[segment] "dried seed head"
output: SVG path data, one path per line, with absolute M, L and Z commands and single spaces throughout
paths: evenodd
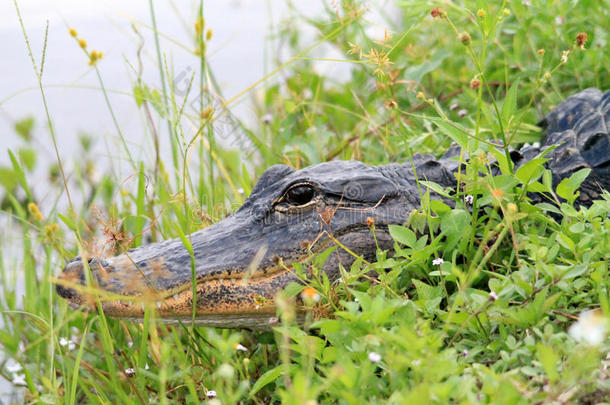
M 446 15 L 445 11 L 439 7 L 435 7 L 430 11 L 430 15 L 434 18 L 444 18 Z
M 374 226 L 375 225 L 375 221 L 374 218 L 370 217 L 367 217 L 366 222 L 367 222 L 367 226 L 370 228 Z
M 537 52 L 539 55 L 543 55 L 545 52 L 546 51 L 542 48 L 537 51 Z
M 586 49 L 584 48 L 588 40 L 588 38 L 587 33 L 583 32 L 581 32 L 577 34 L 576 39 L 575 41 L 577 46 L 582 50 Z
M 477 78 L 473 78 L 470 83 L 470 87 L 474 90 L 476 90 L 480 87 L 481 83 L 481 81 Z
M 387 100 L 386 100 L 384 104 L 385 104 L 385 107 L 390 109 L 393 108 L 397 107 L 397 102 L 395 100 L 391 99 Z
M 471 41 L 471 36 L 466 32 L 462 32 L 464 33 L 460 33 L 458 37 L 459 40 L 462 44 L 467 46 L 470 45 Z

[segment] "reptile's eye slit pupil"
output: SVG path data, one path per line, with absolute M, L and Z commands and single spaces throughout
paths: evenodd
M 309 185 L 299 185 L 289 189 L 286 193 L 285 198 L 287 202 L 293 205 L 302 205 L 306 204 L 312 200 L 314 196 L 314 189 Z

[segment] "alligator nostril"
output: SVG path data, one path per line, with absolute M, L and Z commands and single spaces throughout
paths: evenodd
M 80 283 L 83 278 L 83 264 L 79 256 L 66 264 L 59 276 L 59 281 L 56 286 L 56 292 L 62 297 L 69 300 L 74 300 L 79 297 L 77 292 L 72 288 L 68 287 L 67 283 Z M 61 283 L 66 281 L 66 284 Z

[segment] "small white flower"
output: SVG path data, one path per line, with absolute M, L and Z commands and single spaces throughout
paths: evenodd
M 240 194 L 244 194 L 244 190 L 243 188 L 239 188 L 238 190 L 237 188 L 237 192 Z
M 466 350 L 463 350 L 461 354 L 462 354 L 463 357 L 467 357 L 469 355 L 469 351 L 465 349 Z
M 570 326 L 568 332 L 571 337 L 577 341 L 592 345 L 599 345 L 606 339 L 606 321 L 600 311 L 596 310 L 592 310 L 581 313 L 577 322 Z
M 270 124 L 272 122 L 273 118 L 273 117 L 269 112 L 261 117 L 261 121 L 265 124 Z
M 570 52 L 569 50 L 564 50 L 566 51 L 562 51 L 561 61 L 562 63 L 566 63 L 568 60 L 568 56 Z
M 129 341 L 128 340 L 127 345 L 130 349 L 133 345 L 134 344 L 133 341 Z
M 381 361 L 381 355 L 376 352 L 370 352 L 368 355 L 368 359 L 373 363 L 377 363 Z
M 313 97 L 313 93 L 311 89 L 307 88 L 303 90 L 302 95 L 304 99 L 308 100 L 312 98 Z
M 15 385 L 19 385 L 24 386 L 26 385 L 25 376 L 24 374 L 14 374 L 13 377 L 12 383 Z
M 450 110 L 453 111 L 459 108 L 459 104 L 457 103 L 452 103 L 450 106 Z
M 523 0 L 522 3 L 523 5 L 527 7 L 531 6 L 531 4 L 532 4 L 530 0 Z
M 496 292 L 495 291 L 491 291 L 488 296 L 489 301 L 496 301 L 498 298 L 498 296 Z
M 213 390 L 209 390 L 206 392 L 206 396 L 209 398 L 215 398 L 217 396 L 217 392 Z
M 468 195 L 464 197 L 465 202 L 469 205 L 472 205 L 473 203 L 474 197 L 472 195 Z
M 248 352 L 249 350 L 244 346 L 242 344 L 236 343 L 234 347 L 235 347 L 235 350 L 244 352 Z
M 149 370 L 149 366 L 148 363 L 146 363 L 144 368 L 145 370 Z
M 16 373 L 22 370 L 22 368 L 21 364 L 17 362 L 13 359 L 9 359 L 6 363 L 5 366 L 7 371 L 11 373 Z
M 60 337 L 59 342 L 60 346 L 64 347 L 67 346 L 67 349 L 70 351 L 74 350 L 76 346 L 74 341 L 74 337 L 69 340 L 68 339 L 64 337 Z
M 464 117 L 468 114 L 468 110 L 464 109 L 460 109 L 457 113 L 460 118 Z
M 133 377 L 135 374 L 136 373 L 134 368 L 128 368 L 124 370 L 125 374 L 129 377 Z
M 434 260 L 433 258 L 432 264 L 436 266 L 439 266 L 444 263 L 444 260 L 441 258 L 435 258 Z

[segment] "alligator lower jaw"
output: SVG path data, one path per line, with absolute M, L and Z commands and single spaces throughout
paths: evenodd
M 274 299 L 277 292 L 291 281 L 296 281 L 296 276 L 287 270 L 267 275 L 241 279 L 234 278 L 216 279 L 201 281 L 197 284 L 194 323 L 198 325 L 232 328 L 244 327 L 254 329 L 267 329 L 271 327 L 276 314 Z M 193 320 L 193 296 L 192 283 L 181 286 L 173 295 L 151 293 L 135 296 L 104 296 L 104 291 L 87 288 L 78 294 L 76 299 L 69 301 L 71 306 L 93 310 L 96 306 L 96 294 L 106 316 L 138 321 L 142 321 L 147 310 L 156 313 L 161 320 L 166 323 L 184 322 L 190 324 Z M 72 285 L 66 285 L 70 288 L 79 287 Z M 57 284 L 68 284 L 62 281 Z
M 197 326 L 225 328 L 243 328 L 257 330 L 269 330 L 278 322 L 274 311 L 270 313 L 263 312 L 257 313 L 231 314 L 204 314 L 196 315 L 194 322 L 191 316 L 186 316 L 167 318 L 163 318 L 163 323 L 172 325 L 179 324 L 190 325 L 194 323 Z M 122 318 L 130 321 L 141 322 L 142 318 L 138 317 L 130 318 Z M 297 322 L 302 322 L 303 315 L 299 313 L 297 316 Z

